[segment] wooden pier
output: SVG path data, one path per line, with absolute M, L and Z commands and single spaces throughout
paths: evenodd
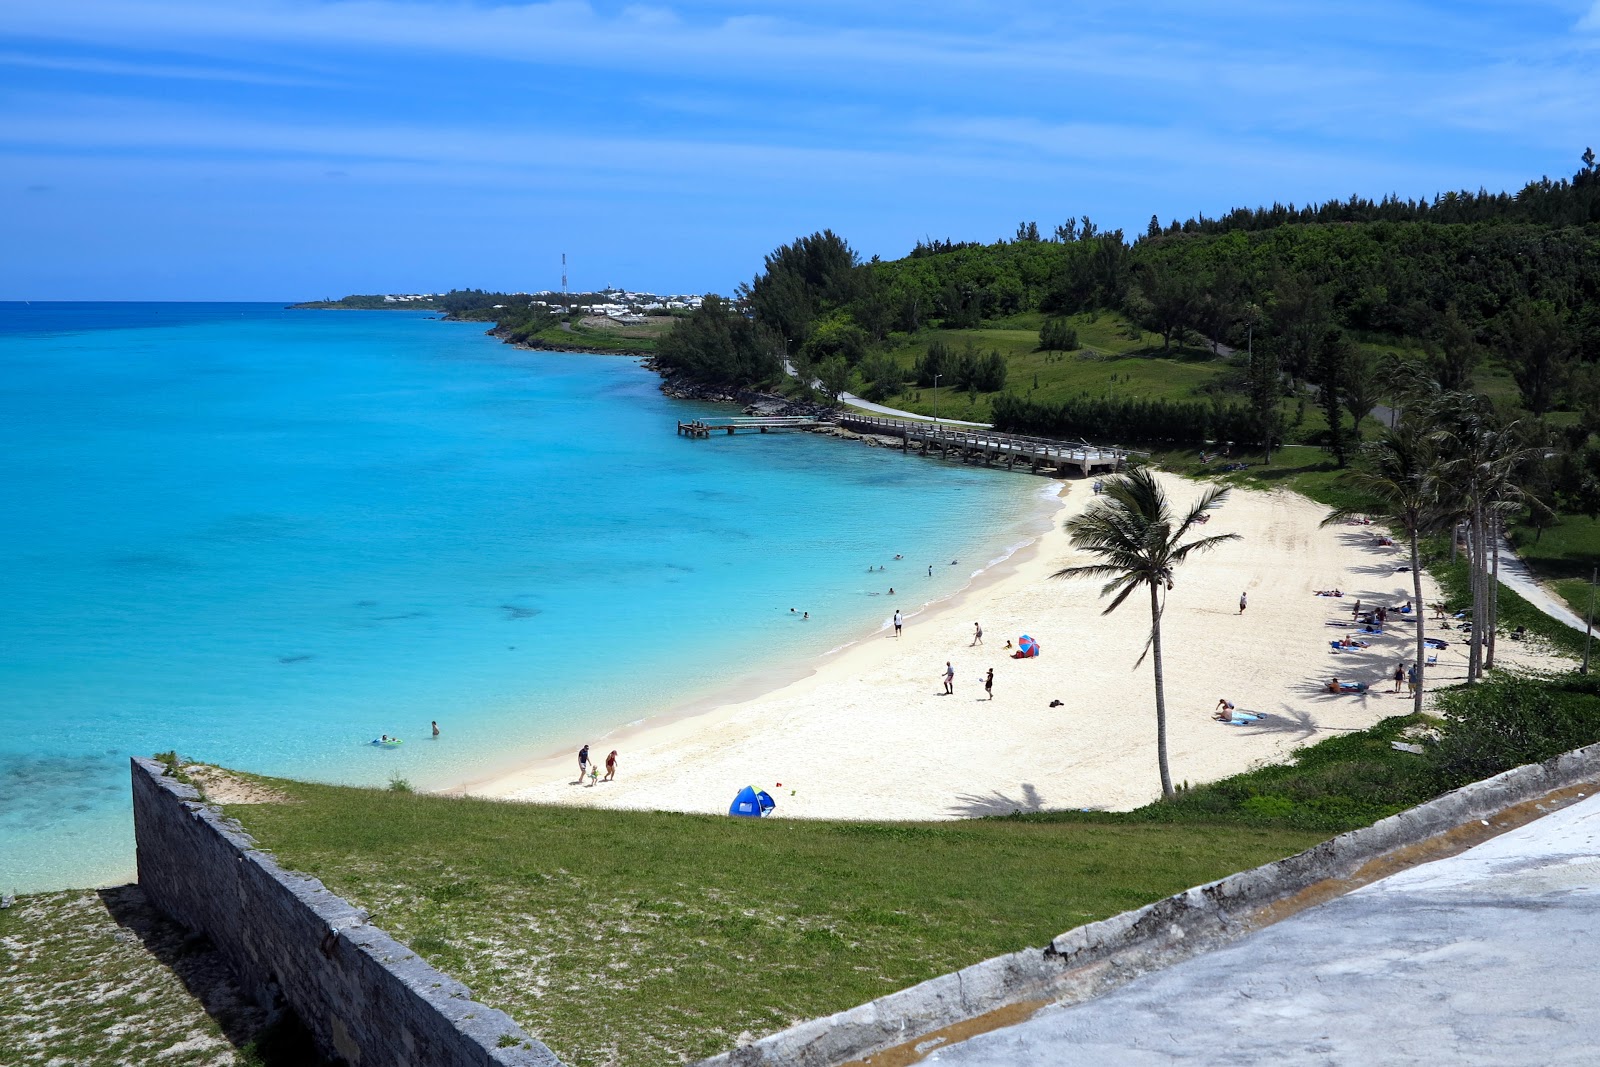
M 1112 472 L 1119 470 L 1133 453 L 1126 449 L 1072 443 L 987 430 L 843 412 L 838 417 L 838 425 L 855 432 L 899 438 L 902 451 L 910 452 L 914 447 L 923 455 L 933 454 L 966 462 L 981 462 L 986 466 L 1000 464 L 1012 471 L 1020 464 L 1033 473 L 1049 474 Z
M 806 416 L 740 416 L 707 421 L 698 419 L 690 422 L 678 421 L 677 426 L 678 435 L 696 438 L 707 438 L 714 432 L 724 432 L 730 436 L 740 431 L 766 433 L 783 430 L 806 430 L 828 425 L 826 421 Z

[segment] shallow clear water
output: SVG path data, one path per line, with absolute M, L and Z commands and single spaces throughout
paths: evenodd
M 166 750 L 261 772 L 365 784 L 401 775 L 424 787 L 463 780 L 600 729 L 661 712 L 767 668 L 801 662 L 966 583 L 972 572 L 1024 538 L 1038 515 L 1040 480 L 916 459 L 803 434 L 692 441 L 674 435 L 675 420 L 718 408 L 664 399 L 656 377 L 629 359 L 513 351 L 479 328 L 408 313 L 289 312 L 274 305 L 0 305 L 0 462 L 5 500 L 0 549 L 6 588 L 0 630 L 0 891 L 114 881 L 132 873 L 126 756 Z M 396 750 L 364 743 L 384 731 L 406 739 Z

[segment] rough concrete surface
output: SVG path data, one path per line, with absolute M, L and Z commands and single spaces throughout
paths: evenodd
M 1413 867 L 1278 923 L 1229 946 L 1148 974 L 1096 1000 L 1042 1011 L 1029 1020 L 931 1052 L 926 1062 L 952 1067 L 1024 1064 L 1516 1064 L 1539 1065 L 1592 1063 L 1600 1053 L 1594 1022 L 1600 992 L 1600 796 L 1592 796 L 1454 856 Z
M 1064 932 L 1046 949 L 1027 949 L 981 962 L 837 1014 L 804 1022 L 703 1062 L 704 1067 L 826 1067 L 846 1063 L 899 1064 L 913 1062 L 928 1049 L 1010 1023 L 1045 1003 L 1078 1003 L 1101 996 L 1145 974 L 1233 942 L 1315 904 L 1375 882 L 1393 872 L 1444 855 L 1450 855 L 1600 791 L 1600 743 L 1470 784 L 1369 826 L 1340 835 L 1296 855 L 1193 888 L 1144 907 Z

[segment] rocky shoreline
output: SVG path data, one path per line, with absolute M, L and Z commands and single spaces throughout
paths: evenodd
M 574 345 L 557 346 L 546 342 L 512 342 L 496 328 L 486 332 L 515 347 L 530 350 L 545 350 L 627 356 L 640 359 L 640 365 L 661 377 L 660 392 L 674 399 L 740 404 L 746 416 L 804 416 L 830 421 L 810 432 L 846 440 L 860 441 L 871 447 L 900 447 L 898 438 L 853 432 L 831 422 L 838 410 L 837 406 L 812 400 L 801 400 L 776 393 L 746 388 L 731 389 L 693 381 L 679 374 L 661 368 L 652 355 L 644 353 L 627 353 L 614 350 L 587 349 Z

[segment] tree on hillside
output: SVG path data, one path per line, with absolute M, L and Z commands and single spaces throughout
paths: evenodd
M 1293 378 L 1304 379 L 1310 373 L 1330 318 L 1330 306 L 1328 294 L 1303 273 L 1283 272 L 1273 279 L 1272 300 L 1269 310 L 1272 330 L 1281 341 L 1280 355 L 1285 368 Z
M 780 247 L 765 257 L 764 272 L 739 291 L 758 321 L 786 339 L 798 343 L 808 338 L 812 322 L 822 313 L 847 306 L 859 295 L 865 276 L 858 256 L 844 239 L 826 229 Z
M 1330 327 L 1318 344 L 1315 368 L 1318 382 L 1318 400 L 1328 425 L 1326 442 L 1328 448 L 1334 455 L 1337 466 L 1344 467 L 1348 461 L 1349 439 L 1343 426 L 1342 415 L 1346 390 L 1349 343 L 1342 333 Z
M 1340 390 L 1340 401 L 1352 417 L 1353 437 L 1359 442 L 1361 432 L 1361 423 L 1377 407 L 1385 386 L 1380 373 L 1380 364 L 1376 355 L 1366 350 L 1356 348 L 1350 350 L 1346 356 Z
M 1065 317 L 1053 317 L 1046 320 L 1040 330 L 1037 350 L 1055 353 L 1062 353 L 1075 350 L 1078 346 L 1077 331 Z
M 1163 350 L 1170 348 L 1171 341 L 1175 335 L 1181 345 L 1185 331 L 1193 324 L 1199 296 L 1193 284 L 1185 274 L 1151 265 L 1141 272 L 1137 284 L 1139 290 L 1144 299 L 1142 324 L 1163 337 Z
M 1409 419 L 1397 429 L 1383 429 L 1379 438 L 1362 449 L 1358 464 L 1344 474 L 1345 481 L 1364 495 L 1384 502 L 1383 514 L 1372 516 L 1387 520 L 1405 532 L 1409 547 L 1415 621 L 1415 661 L 1418 683 L 1413 699 L 1415 713 L 1421 714 L 1426 662 L 1425 621 L 1420 550 L 1420 536 L 1439 526 L 1441 520 L 1438 498 L 1440 475 L 1436 449 L 1430 429 L 1419 419 Z M 1345 508 L 1332 511 L 1321 523 L 1325 526 L 1341 522 L 1355 514 L 1372 515 L 1369 508 Z
M 1274 440 L 1282 433 L 1281 399 L 1283 395 L 1282 378 L 1274 339 L 1267 338 L 1256 344 L 1255 333 L 1262 320 L 1262 309 L 1251 302 L 1243 308 L 1243 323 L 1246 328 L 1247 350 L 1247 381 L 1250 404 L 1266 463 L 1270 465 Z
M 661 367 L 700 382 L 723 385 L 743 385 L 767 382 L 777 377 L 781 371 L 776 340 L 721 298 L 713 294 L 705 297 L 700 307 L 685 318 L 680 319 L 658 342 L 657 361 Z
M 1512 309 L 1505 326 L 1505 344 L 1509 355 L 1512 371 L 1526 406 L 1534 415 L 1541 416 L 1548 412 L 1564 377 L 1569 346 L 1560 314 L 1549 301 L 1522 301 Z
M 1054 578 L 1089 577 L 1109 578 L 1100 595 L 1115 595 L 1102 614 L 1110 614 L 1140 587 L 1148 590 L 1152 624 L 1146 652 L 1152 660 L 1155 689 L 1158 765 L 1163 796 L 1172 797 L 1173 789 L 1168 764 L 1161 625 L 1166 595 L 1174 586 L 1174 570 L 1191 556 L 1239 538 L 1237 534 L 1214 535 L 1187 542 L 1183 540 L 1205 513 L 1221 505 L 1230 490 L 1219 487 L 1208 488 L 1192 508 L 1177 523 L 1165 494 L 1152 472 L 1143 467 L 1107 480 L 1103 492 L 1084 511 L 1065 523 L 1073 546 L 1094 556 L 1100 562 L 1065 568 L 1054 573 Z
M 869 401 L 880 402 L 901 391 L 904 379 L 904 370 L 889 354 L 879 352 L 868 353 L 857 368 L 864 385 L 864 396 Z
M 840 394 L 848 390 L 851 372 L 850 365 L 843 356 L 834 354 L 817 364 L 816 375 L 823 391 L 831 401 L 837 402 Z
M 1434 377 L 1444 391 L 1462 391 L 1471 389 L 1473 371 L 1483 352 L 1472 330 L 1464 321 L 1455 305 L 1451 303 L 1437 320 L 1436 339 L 1425 347 Z

